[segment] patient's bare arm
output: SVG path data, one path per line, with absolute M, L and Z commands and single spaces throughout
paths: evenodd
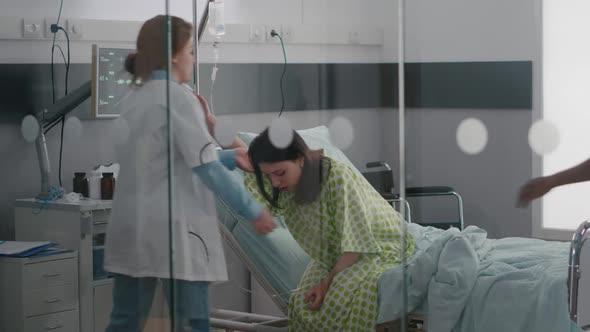
M 340 272 L 356 263 L 360 257 L 360 253 L 347 252 L 340 256 L 340 257 L 335 265 L 322 282 L 312 288 L 308 291 L 304 300 L 305 303 L 308 303 L 309 308 L 313 310 L 318 310 L 322 305 L 325 297 L 334 277 Z

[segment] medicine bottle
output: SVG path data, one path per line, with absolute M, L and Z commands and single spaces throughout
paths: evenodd
M 115 179 L 112 172 L 104 172 L 106 173 L 102 173 L 101 186 L 101 199 L 106 200 L 112 200 L 113 198 L 114 191 L 115 187 Z
M 75 172 L 75 176 L 73 180 L 73 192 L 78 193 L 85 197 L 89 198 L 89 183 L 87 178 L 86 177 L 86 173 L 82 172 Z

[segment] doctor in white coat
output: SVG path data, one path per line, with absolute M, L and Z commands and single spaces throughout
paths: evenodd
M 208 285 L 212 282 L 228 280 L 214 199 L 213 191 L 243 216 L 262 234 L 270 232 L 275 226 L 272 216 L 254 201 L 240 183 L 235 181 L 227 169 L 249 164 L 244 150 L 230 150 L 218 155 L 206 125 L 204 110 L 195 95 L 180 84 L 191 79 L 194 59 L 191 24 L 177 17 L 171 17 L 172 55 L 171 81 L 167 95 L 165 33 L 166 16 L 156 16 L 143 24 L 137 40 L 137 53 L 128 55 L 125 68 L 134 76 L 135 88 L 120 104 L 121 119 L 129 129 L 129 138 L 118 147 L 117 157 L 121 167 L 113 202 L 112 218 L 108 226 L 105 253 L 105 269 L 115 275 L 111 320 L 107 331 L 142 331 L 149 313 L 157 281 L 163 282 L 176 331 L 209 331 Z M 171 126 L 171 142 L 172 164 L 168 164 L 168 118 Z

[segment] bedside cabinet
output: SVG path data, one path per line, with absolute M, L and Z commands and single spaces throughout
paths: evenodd
M 71 252 L 41 257 L 20 258 L 6 257 L 0 257 L 0 332 L 35 332 L 39 331 L 74 332 L 79 332 L 78 260 L 77 252 Z
M 75 250 L 78 254 L 77 274 L 78 272 L 79 332 L 103 332 L 108 325 L 112 306 L 112 296 L 113 280 L 103 269 L 104 246 L 106 239 L 106 230 L 111 212 L 112 201 L 90 200 L 83 200 L 77 203 L 53 202 L 41 203 L 33 199 L 24 199 L 15 201 L 15 240 L 20 241 L 49 241 L 58 243 L 60 247 Z

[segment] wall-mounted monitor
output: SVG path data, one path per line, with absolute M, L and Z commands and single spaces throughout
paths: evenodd
M 91 114 L 93 118 L 100 119 L 114 118 L 118 116 L 117 109 L 117 104 L 123 97 L 129 93 L 132 81 L 132 77 L 124 68 L 125 60 L 129 53 L 134 52 L 134 49 L 118 47 L 110 47 L 94 44 L 92 47 L 92 91 Z

